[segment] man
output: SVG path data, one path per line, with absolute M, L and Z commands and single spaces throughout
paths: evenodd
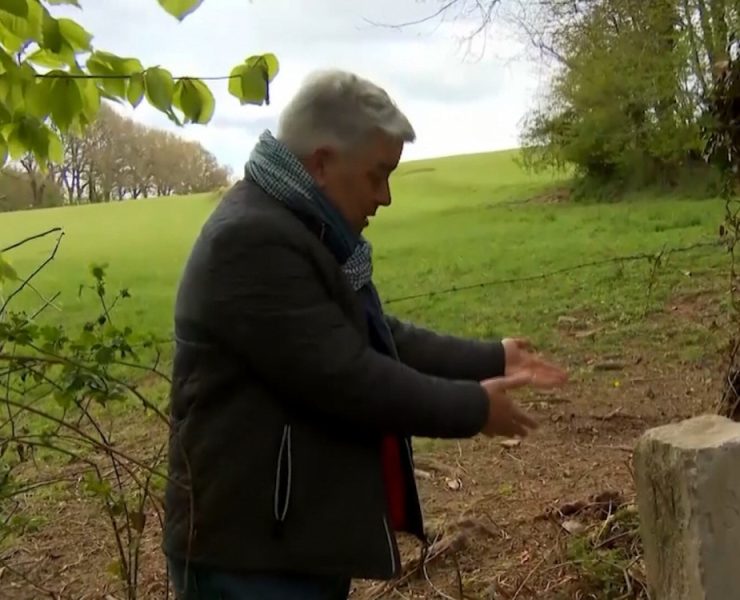
M 523 436 L 536 424 L 507 397 L 508 390 L 532 383 L 544 386 L 564 383 L 566 374 L 529 351 L 526 342 L 516 339 L 488 342 L 466 341 L 425 331 L 385 314 L 372 282 L 371 247 L 360 234 L 380 207 L 390 205 L 389 177 L 399 162 L 404 144 L 416 138 L 412 127 L 383 89 L 353 74 L 332 70 L 311 76 L 281 115 L 277 138 L 265 131 L 252 153 L 243 179 L 228 192 L 203 227 L 184 271 L 176 303 L 170 478 L 166 494 L 165 546 L 180 599 L 346 599 L 352 578 L 389 578 L 399 572 L 400 561 L 393 530 L 404 530 L 424 539 L 422 516 L 413 475 L 410 437 L 463 438 L 479 435 Z

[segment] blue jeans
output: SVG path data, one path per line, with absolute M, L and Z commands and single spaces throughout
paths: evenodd
M 170 578 L 173 583 L 177 600 L 347 600 L 351 582 L 350 578 L 338 578 L 281 574 L 232 574 L 190 564 L 186 573 L 184 563 L 169 560 Z

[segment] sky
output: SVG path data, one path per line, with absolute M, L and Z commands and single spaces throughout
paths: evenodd
M 123 110 L 131 117 L 150 126 L 171 130 L 202 144 L 239 176 L 258 135 L 267 128 L 275 131 L 279 112 L 311 71 L 329 68 L 348 69 L 384 87 L 411 121 L 417 133 L 417 141 L 405 148 L 403 159 L 408 160 L 512 148 L 518 146 L 522 118 L 533 105 L 543 80 L 533 64 L 525 60 L 525 50 L 514 33 L 503 24 L 496 24 L 483 36 L 478 36 L 471 45 L 461 40 L 477 23 L 460 19 L 435 19 L 416 26 L 399 28 L 376 25 L 405 23 L 431 15 L 439 8 L 438 0 L 205 0 L 200 8 L 181 22 L 163 11 L 156 0 L 81 0 L 82 10 L 67 6 L 54 11 L 55 15 L 73 17 L 93 34 L 93 47 L 140 59 L 145 66 L 162 65 L 175 75 L 223 76 L 250 55 L 273 52 L 280 62 L 280 72 L 271 87 L 271 105 L 244 105 L 228 94 L 226 81 L 208 82 L 216 98 L 216 112 L 210 124 L 178 127 L 144 102 L 135 110 Z

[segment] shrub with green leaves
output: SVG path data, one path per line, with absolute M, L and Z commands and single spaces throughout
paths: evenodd
M 44 317 L 56 297 L 47 298 L 33 287 L 32 279 L 50 264 L 64 232 L 55 229 L 4 248 L 7 253 L 47 235 L 57 235 L 57 243 L 49 257 L 22 279 L 5 259 L 0 265 L 0 424 L 0 567 L 25 579 L 29 577 L 13 561 L 13 554 L 3 551 L 44 527 L 51 518 L 43 506 L 43 498 L 48 496 L 61 504 L 91 502 L 115 558 L 106 568 L 127 600 L 139 598 L 142 592 L 139 579 L 142 540 L 146 530 L 159 537 L 162 510 L 161 489 L 167 477 L 165 463 L 168 422 L 161 388 L 169 386 L 169 378 L 158 369 L 161 348 L 154 337 L 117 324 L 114 310 L 131 296 L 128 289 L 110 291 L 107 279 L 107 264 L 90 265 L 90 282 L 80 286 L 80 292 L 96 296 L 97 308 L 80 328 L 48 323 Z M 144 423 L 151 444 L 120 444 L 119 417 L 133 413 L 137 424 Z M 14 308 L 14 300 L 23 288 L 32 288 L 39 296 L 39 306 L 30 312 Z

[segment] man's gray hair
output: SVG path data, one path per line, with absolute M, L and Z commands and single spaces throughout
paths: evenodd
M 386 91 L 377 85 L 352 73 L 340 70 L 317 71 L 307 78 L 296 95 L 283 110 L 279 120 L 277 138 L 300 158 L 306 157 L 317 148 L 327 146 L 345 150 L 359 145 L 373 132 L 379 130 L 402 142 L 414 142 L 416 137 L 415 131 L 407 118 L 399 109 Z

